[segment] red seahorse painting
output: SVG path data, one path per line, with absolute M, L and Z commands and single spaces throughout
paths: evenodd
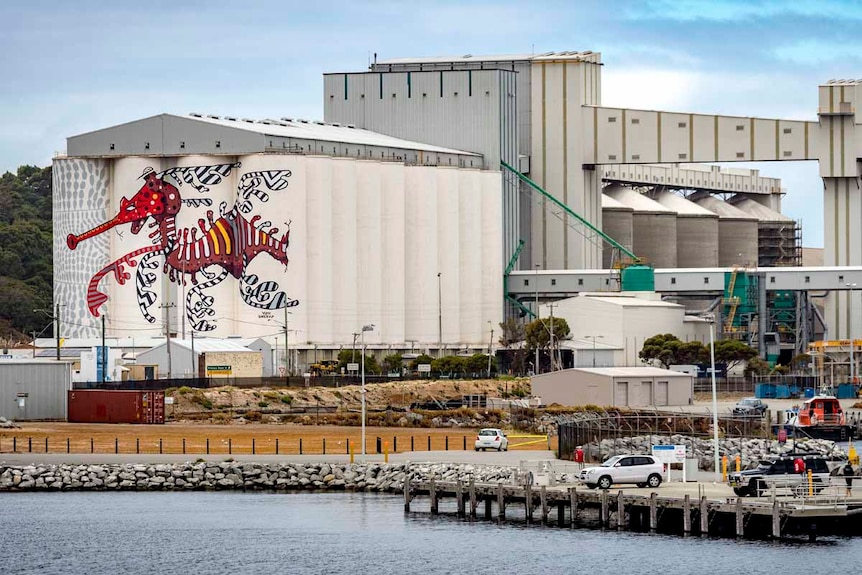
M 179 189 L 185 181 L 202 194 L 240 165 L 235 164 L 173 168 L 159 174 L 148 168 L 142 176 L 144 183 L 131 199 L 123 197 L 115 217 L 79 235 L 68 234 L 67 245 L 72 251 L 82 242 L 120 225 L 129 224 L 132 234 L 138 234 L 150 219 L 152 245 L 128 253 L 95 273 L 88 284 L 87 297 L 89 312 L 98 318 L 101 305 L 109 298 L 98 288 L 102 279 L 111 272 L 120 285 L 132 278 L 126 267 L 137 267 L 136 282 L 139 306 L 144 317 L 152 323 L 156 318 L 148 312 L 158 296 L 149 288 L 156 282 L 159 264 L 153 258 L 163 256 L 162 272 L 168 274 L 170 281 L 185 284 L 188 278 L 193 285 L 186 297 L 186 314 L 196 331 L 209 331 L 216 327 L 208 318 L 214 315 L 212 298 L 203 291 L 221 282 L 229 275 L 240 281 L 240 295 L 247 304 L 264 310 L 296 306 L 298 301 L 287 296 L 274 281 L 262 281 L 255 275 L 245 273 L 248 266 L 257 255 L 265 253 L 284 266 L 288 265 L 289 228 L 282 234 L 257 214 L 248 221 L 243 214 L 251 211 L 253 200 L 268 202 L 268 191 L 280 191 L 287 188 L 290 170 L 255 171 L 243 175 L 238 186 L 238 199 L 230 209 L 223 201 L 218 218 L 211 209 L 206 211 L 206 219 L 198 219 L 197 228 L 176 229 L 176 216 L 184 206 L 210 206 L 212 202 L 206 198 L 182 199 Z

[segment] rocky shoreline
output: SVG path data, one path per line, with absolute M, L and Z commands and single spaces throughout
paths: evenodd
M 233 461 L 213 462 L 198 461 L 179 464 L 110 464 L 86 465 L 62 464 L 58 465 L 0 466 L 0 491 L 123 491 L 242 490 L 336 490 L 375 492 L 402 492 L 404 482 L 409 473 L 416 482 L 433 478 L 445 481 L 469 481 L 471 477 L 477 482 L 513 482 L 517 477 L 517 469 L 510 467 L 455 464 L 391 464 L 369 463 L 347 464 L 309 463 L 242 463 Z

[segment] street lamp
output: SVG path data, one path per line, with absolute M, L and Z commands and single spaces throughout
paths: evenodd
M 851 384 L 855 383 L 855 361 L 854 352 L 855 342 L 853 336 L 853 320 L 852 305 L 853 289 L 858 285 L 855 283 L 847 283 L 844 285 L 850 289 L 848 300 L 848 334 L 850 341 L 850 382 Z
M 492 355 L 493 337 L 494 331 L 492 322 L 489 319 L 488 323 L 490 328 L 489 346 L 488 359 L 488 371 L 487 375 L 490 380 L 491 375 Z
M 361 454 L 364 460 L 366 453 L 366 401 L 365 378 L 365 354 L 364 333 L 367 331 L 373 331 L 375 325 L 371 324 L 367 324 L 362 327 L 361 332 L 361 346 L 362 350 L 361 365 L 361 441 L 362 445 L 361 450 Z
M 605 336 L 599 335 L 595 335 L 593 336 L 587 336 L 588 339 L 592 339 L 593 343 L 592 366 L 594 369 L 596 366 L 596 339 L 598 338 L 602 338 Z
M 718 423 L 717 397 L 715 367 L 715 356 L 714 335 L 715 319 L 714 315 L 702 316 L 709 321 L 710 327 L 710 352 L 711 374 L 712 397 L 713 417 L 713 432 L 714 454 L 714 483 L 720 483 Z
M 534 280 L 535 286 L 535 307 L 536 319 L 540 320 L 538 293 L 538 273 L 540 264 L 535 264 L 535 276 Z M 539 347 L 537 341 L 535 356 L 535 362 L 534 371 L 537 375 L 540 372 L 539 367 L 540 358 L 539 355 Z

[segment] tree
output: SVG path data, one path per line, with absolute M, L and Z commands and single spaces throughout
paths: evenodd
M 716 362 L 725 363 L 730 370 L 737 365 L 758 356 L 757 350 L 738 340 L 728 339 L 715 341 L 715 356 Z
M 466 372 L 473 374 L 483 374 L 487 373 L 489 356 L 487 354 L 477 353 L 466 359 Z M 496 367 L 492 361 L 491 370 L 495 370 Z
M 432 371 L 440 373 L 464 373 L 466 365 L 465 359 L 457 356 L 444 356 L 444 357 L 436 359 L 431 362 L 431 367 Z
M 748 362 L 744 370 L 744 376 L 749 378 L 754 375 L 765 375 L 769 373 L 770 370 L 769 363 L 759 357 L 753 357 Z
M 400 373 L 402 366 L 402 357 L 401 353 L 394 353 L 388 355 L 384 357 L 383 364 L 384 370 L 388 373 L 396 372 L 396 371 Z
M 531 322 L 526 326 L 525 335 L 526 344 L 529 349 L 534 350 L 538 347 L 540 349 L 546 349 L 550 346 L 551 323 L 551 318 L 540 318 Z M 553 320 L 553 329 L 555 349 L 559 346 L 559 341 L 570 338 L 570 329 L 567 322 L 564 318 L 555 317 Z
M 525 327 L 523 323 L 514 318 L 510 318 L 505 321 L 500 323 L 499 326 L 501 329 L 501 334 L 498 340 L 499 345 L 505 348 L 509 348 L 515 344 L 522 342 L 525 338 Z
M 709 350 L 701 343 L 696 341 L 688 342 L 683 342 L 671 334 L 658 334 L 646 340 L 639 356 L 643 361 L 659 361 L 665 369 L 672 365 L 705 363 L 709 358 Z

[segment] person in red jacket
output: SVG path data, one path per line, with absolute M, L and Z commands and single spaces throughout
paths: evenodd
M 574 460 L 578 465 L 578 469 L 583 469 L 584 463 L 584 452 L 581 446 L 577 446 L 577 447 L 574 453 Z
M 794 473 L 801 474 L 805 472 L 805 461 L 800 457 L 796 457 L 793 462 Z

